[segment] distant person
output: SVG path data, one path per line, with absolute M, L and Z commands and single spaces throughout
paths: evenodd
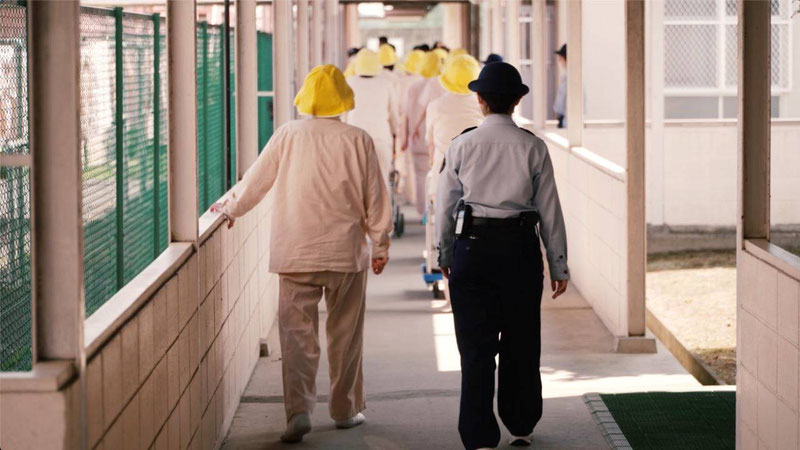
M 561 71 L 561 76 L 558 88 L 553 105 L 553 111 L 555 112 L 558 123 L 558 128 L 566 128 L 567 126 L 567 74 L 567 45 L 563 44 L 560 49 L 554 52 L 556 54 L 558 65 Z
M 463 445 L 468 449 L 495 448 L 501 436 L 494 410 L 496 358 L 499 354 L 499 368 L 497 372 L 497 407 L 501 420 L 512 436 L 510 444 L 514 446 L 531 445 L 533 429 L 541 418 L 543 405 L 540 369 L 541 335 L 540 331 L 544 270 L 539 238 L 545 245 L 554 299 L 566 291 L 568 280 L 566 231 L 547 144 L 527 130 L 517 127 L 510 115 L 529 89 L 522 82 L 519 72 L 510 64 L 499 62 L 484 66 L 478 79 L 469 84 L 469 89 L 477 94 L 485 120 L 476 128 L 466 130 L 449 145 L 439 179 L 436 216 L 440 268 L 449 282 L 456 338 L 461 359 L 462 386 L 458 427 Z
M 405 136 L 403 140 L 405 147 L 411 154 L 414 169 L 415 197 L 415 206 L 420 215 L 425 212 L 426 201 L 425 192 L 425 182 L 430 166 L 430 156 L 425 140 L 425 133 L 424 122 L 425 112 L 429 102 L 425 93 L 426 87 L 431 83 L 439 84 L 437 78 L 441 71 L 441 61 L 438 56 L 431 52 L 424 52 L 419 67 L 419 73 L 422 77 L 409 86 L 406 92 L 405 105 L 405 119 L 406 123 L 404 127 Z
M 354 66 L 354 57 L 356 56 L 360 49 L 354 47 L 347 50 L 348 63 L 344 72 L 344 76 L 347 77 L 355 75 Z
M 211 210 L 225 215 L 229 227 L 259 203 L 269 191 L 273 190 L 272 223 L 269 270 L 279 274 L 279 323 L 284 404 L 288 426 L 280 439 L 285 442 L 299 442 L 311 429 L 311 417 L 316 401 L 316 378 L 320 353 L 318 333 L 318 303 L 324 294 L 327 310 L 327 352 L 331 384 L 328 406 L 337 428 L 351 428 L 364 422 L 365 403 L 362 362 L 367 268 L 380 275 L 388 261 L 391 226 L 389 202 L 372 139 L 365 131 L 341 122 L 340 116 L 354 106 L 353 93 L 338 68 L 325 64 L 311 70 L 295 99 L 298 113 L 309 117 L 289 122 L 277 129 L 255 162 L 225 201 L 212 205 Z M 366 237 L 373 241 L 370 265 L 370 249 Z
M 487 58 L 483 62 L 484 65 L 496 62 L 503 62 L 504 60 L 502 56 L 498 54 L 492 53 L 487 56 Z
M 347 78 L 347 82 L 354 92 L 355 102 L 355 107 L 344 116 L 344 121 L 348 124 L 358 127 L 366 131 L 372 138 L 378 158 L 383 178 L 388 187 L 392 158 L 395 129 L 394 82 L 385 76 L 381 76 L 383 71 L 378 54 L 364 47 L 356 56 L 354 66 L 355 75 Z

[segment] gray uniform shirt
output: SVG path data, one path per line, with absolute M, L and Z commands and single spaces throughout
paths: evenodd
M 480 126 L 455 138 L 448 148 L 443 169 L 439 176 L 436 213 L 436 234 L 440 248 L 439 261 L 441 267 L 450 267 L 452 263 L 455 234 L 456 207 L 461 199 L 471 206 L 475 217 L 506 218 L 518 216 L 523 212 L 536 211 L 540 217 L 539 232 L 546 249 L 551 278 L 555 280 L 568 280 L 566 231 L 550 158 L 546 144 L 534 135 L 517 127 L 509 115 L 493 114 L 488 116 Z

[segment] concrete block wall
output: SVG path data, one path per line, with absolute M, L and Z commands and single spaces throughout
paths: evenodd
M 799 313 L 800 297 L 800 270 L 790 273 L 785 271 L 770 258 L 762 258 L 744 250 L 739 250 L 737 265 L 738 290 L 737 300 L 738 332 L 737 371 L 737 448 L 746 449 L 766 448 L 773 449 L 800 449 L 800 412 L 798 366 L 800 359 Z
M 224 224 L 213 231 L 186 262 L 128 322 L 87 363 L 87 419 L 89 448 L 123 449 L 154 448 L 215 448 L 224 437 L 259 355 L 259 341 L 271 328 L 277 308 L 277 276 L 268 273 L 269 227 L 270 200 L 265 200 L 251 213 L 238 221 L 233 229 L 228 230 Z
M 548 141 L 567 229 L 571 282 L 589 302 L 609 330 L 617 336 L 627 336 L 626 260 L 627 256 L 625 183 L 622 178 L 614 176 L 583 158 L 553 142 Z
M 81 448 L 84 429 L 86 434 L 86 448 L 109 449 L 215 449 L 222 443 L 259 356 L 260 340 L 268 335 L 276 317 L 278 284 L 277 276 L 268 272 L 271 200 L 269 196 L 230 231 L 223 223 L 206 232 L 197 249 L 177 268 L 170 266 L 170 272 L 160 274 L 151 298 L 123 299 L 123 291 L 111 300 L 96 313 L 116 311 L 116 305 L 126 304 L 135 305 L 121 310 L 127 319 L 110 332 L 101 335 L 102 342 L 87 343 L 89 350 L 84 380 L 75 377 L 72 361 L 37 364 L 26 387 L 13 392 L 4 384 L 0 410 L 0 447 L 10 449 Z M 57 364 L 62 368 L 57 380 L 37 379 L 37 372 L 48 372 L 48 364 Z M 82 419 L 81 405 L 85 405 L 86 419 Z
M 267 272 L 269 241 L 269 200 L 265 200 L 230 231 L 224 224 L 211 233 L 184 265 L 162 286 L 148 303 L 88 362 L 87 379 L 88 444 L 90 448 L 215 448 L 224 437 L 259 355 L 259 341 L 271 328 L 277 308 L 277 277 Z

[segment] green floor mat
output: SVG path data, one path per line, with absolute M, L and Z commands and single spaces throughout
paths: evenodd
M 676 393 L 658 392 L 619 394 L 603 394 L 599 395 L 632 448 L 636 450 L 645 449 L 732 449 L 735 445 L 735 392 L 725 391 L 714 392 L 684 392 Z

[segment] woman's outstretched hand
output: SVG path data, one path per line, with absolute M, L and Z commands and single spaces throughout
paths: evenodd
M 218 202 L 210 205 L 210 211 L 222 214 L 227 222 L 227 228 L 230 229 L 234 226 L 236 219 L 228 215 L 223 212 L 223 207 L 224 207 L 223 203 Z

